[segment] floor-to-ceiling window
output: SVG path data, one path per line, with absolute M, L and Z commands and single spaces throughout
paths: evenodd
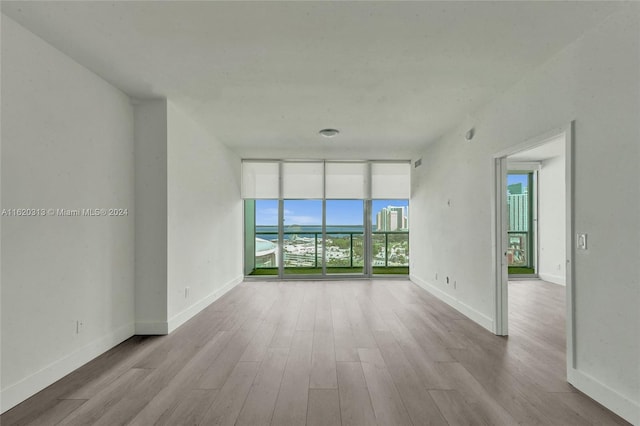
M 371 236 L 371 274 L 409 274 L 409 209 L 410 179 L 407 174 L 410 170 L 409 164 L 376 162 L 371 164 L 371 204 L 370 210 Z
M 378 200 L 372 200 L 371 216 L 372 228 L 371 232 L 372 250 L 372 274 L 409 274 L 409 233 L 408 200 Z
M 244 160 L 242 192 L 245 204 L 245 275 L 304 276 L 370 276 L 376 274 L 407 275 L 409 271 L 408 216 L 410 181 L 409 162 L 389 161 L 278 161 Z
M 273 199 L 269 200 L 245 200 L 245 219 L 247 215 L 247 210 L 253 208 L 253 212 L 249 211 L 249 216 L 255 218 L 253 223 L 246 223 L 248 228 L 254 227 L 255 248 L 253 252 L 249 251 L 249 256 L 254 255 L 254 268 L 249 273 L 258 273 L 262 275 L 278 275 L 279 259 L 278 245 L 279 201 Z
M 507 175 L 508 237 L 508 274 L 513 275 L 530 275 L 535 274 L 535 250 L 534 195 L 534 171 L 510 171 Z
M 326 274 L 363 274 L 365 257 L 364 248 L 364 210 L 365 200 L 326 200 L 326 221 L 325 244 Z
M 284 274 L 321 274 L 322 268 L 323 241 L 322 234 L 322 200 L 283 200 L 284 211 L 282 244 L 283 246 Z

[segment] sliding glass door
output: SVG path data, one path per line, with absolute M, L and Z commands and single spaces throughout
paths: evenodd
M 322 200 L 283 200 L 283 223 L 282 228 L 283 232 L 282 241 L 284 265 L 284 274 L 293 275 L 322 275 L 322 255 L 323 251 L 322 228 Z
M 508 245 L 507 255 L 508 261 L 508 274 L 513 275 L 532 275 L 536 273 L 535 266 L 535 256 L 534 245 L 535 237 L 534 214 L 534 172 L 511 172 L 507 173 Z
M 245 200 L 245 217 L 254 217 L 254 223 L 247 222 L 245 226 L 245 244 L 250 244 L 253 238 L 254 244 L 253 252 L 245 246 L 245 263 L 245 272 L 251 269 L 246 267 L 246 263 L 252 261 L 252 269 L 248 274 L 255 275 L 279 275 L 280 254 L 278 249 L 279 231 L 279 200 Z
M 372 228 L 371 233 L 371 242 L 372 274 L 409 274 L 409 233 L 408 200 L 372 200 L 371 217 Z
M 326 200 L 326 218 L 324 255 L 326 264 L 326 274 L 364 274 L 364 227 L 364 200 Z

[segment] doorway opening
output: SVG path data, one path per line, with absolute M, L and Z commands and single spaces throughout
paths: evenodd
M 533 284 L 544 281 L 566 286 L 567 364 L 569 369 L 574 367 L 573 299 L 572 274 L 573 244 L 572 195 L 573 181 L 572 163 L 573 123 L 564 127 L 547 133 L 494 156 L 495 189 L 494 194 L 494 261 L 496 322 L 494 331 L 499 335 L 509 335 L 509 281 L 520 280 L 532 280 Z

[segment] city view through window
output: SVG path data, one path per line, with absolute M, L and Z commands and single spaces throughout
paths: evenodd
M 533 258 L 534 227 L 532 222 L 533 194 L 532 188 L 533 178 L 533 172 L 511 172 L 507 174 L 508 238 L 509 246 L 507 251 L 509 274 L 531 274 L 535 273 Z
M 247 160 L 242 163 L 242 197 L 244 201 L 244 267 L 245 275 L 275 275 L 279 277 L 306 275 L 318 276 L 392 274 L 407 275 L 409 271 L 409 208 L 411 165 L 409 161 L 378 160 L 344 161 L 320 160 Z
M 408 200 L 325 200 L 325 224 L 323 233 L 323 200 L 283 200 L 282 252 L 279 248 L 279 200 L 252 200 L 255 211 L 255 267 L 252 274 L 267 275 L 277 275 L 282 255 L 284 274 L 322 274 L 324 257 L 326 274 L 367 274 L 366 261 L 370 262 L 372 274 L 408 274 L 409 258 L 409 217 Z M 367 204 L 370 212 L 369 224 L 365 224 L 365 211 Z M 364 238 L 368 228 L 370 233 L 370 239 Z M 367 243 L 370 251 L 369 255 L 365 252 Z

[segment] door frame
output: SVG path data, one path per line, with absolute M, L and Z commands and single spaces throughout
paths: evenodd
M 575 120 L 565 125 L 551 130 L 510 148 L 494 154 L 492 160 L 493 185 L 492 190 L 492 273 L 494 280 L 494 301 L 495 311 L 494 334 L 504 336 L 508 335 L 508 276 L 506 251 L 508 247 L 506 218 L 507 210 L 506 191 L 507 157 L 522 151 L 537 147 L 564 135 L 565 143 L 565 200 L 566 212 L 565 219 L 566 231 L 565 236 L 566 258 L 566 330 L 567 370 L 575 369 L 575 320 L 574 297 L 574 268 L 573 263 L 575 248 L 573 243 L 574 227 L 574 186 L 575 182 L 573 169 L 574 157 L 574 150 Z

